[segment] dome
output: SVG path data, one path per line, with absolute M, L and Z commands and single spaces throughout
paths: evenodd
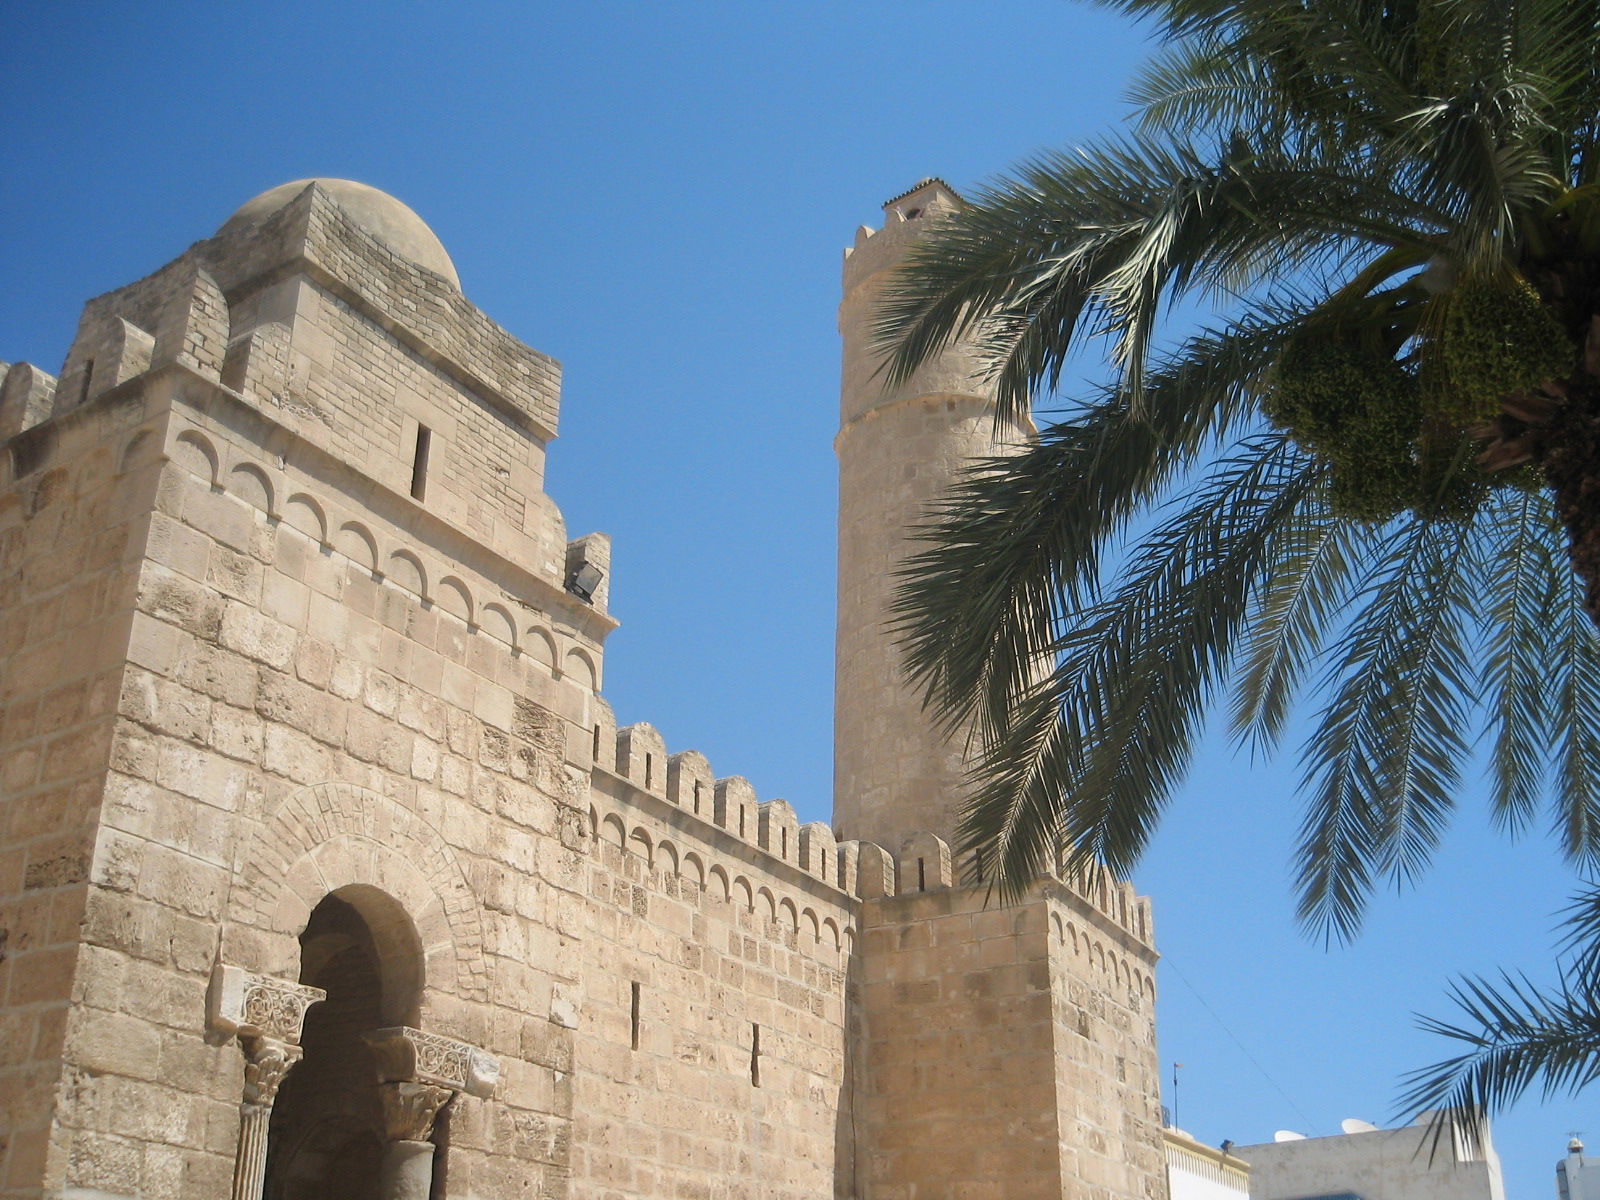
M 280 185 L 258 195 L 241 206 L 217 232 L 228 233 L 261 222 L 286 205 L 313 183 L 324 189 L 361 228 L 410 261 L 444 277 L 459 289 L 460 283 L 452 261 L 439 239 L 412 209 L 389 194 L 365 184 L 344 179 L 316 178 L 298 180 Z

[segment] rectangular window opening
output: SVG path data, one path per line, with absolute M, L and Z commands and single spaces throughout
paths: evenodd
M 78 401 L 80 405 L 87 402 L 94 372 L 95 360 L 91 358 L 86 361 L 83 373 L 81 389 Z
M 410 489 L 410 495 L 420 502 L 425 499 L 426 481 L 431 441 L 431 431 L 427 426 L 418 425 Z
M 645 773 L 644 786 L 646 790 L 652 789 L 653 783 L 653 755 L 647 753 L 645 757 Z
M 787 828 L 780 830 L 780 857 L 787 859 L 788 854 L 787 835 Z
M 697 780 L 693 782 L 693 809 L 694 813 L 699 814 L 701 810 L 701 792 L 702 786 L 701 781 Z
M 640 1044 L 640 1010 L 641 984 L 635 980 L 631 985 L 631 1049 L 638 1051 Z
M 600 758 L 601 738 L 601 728 L 598 723 L 593 727 L 592 742 L 592 757 L 598 762 Z
M 760 1028 L 758 1023 L 752 1023 L 752 1045 L 750 1061 L 750 1073 L 752 1086 L 761 1087 L 760 1074 Z
M 739 811 L 739 834 L 742 838 L 746 836 L 746 815 L 745 810 L 741 807 Z
M 926 891 L 925 864 L 925 859 L 920 857 L 917 859 L 918 877 L 918 891 Z

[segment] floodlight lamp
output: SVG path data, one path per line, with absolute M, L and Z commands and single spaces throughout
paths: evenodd
M 571 573 L 566 582 L 566 590 L 586 602 L 591 602 L 596 591 L 604 578 L 604 570 L 585 559 L 579 563 Z

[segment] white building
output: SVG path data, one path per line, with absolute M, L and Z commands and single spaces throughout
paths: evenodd
M 1446 1134 L 1436 1139 L 1424 1120 L 1400 1129 L 1381 1130 L 1363 1121 L 1345 1120 L 1342 1135 L 1314 1139 L 1282 1130 L 1274 1142 L 1238 1147 L 1232 1152 L 1249 1164 L 1250 1200 L 1505 1200 L 1500 1163 L 1486 1126 L 1473 1144 L 1463 1137 Z M 1594 1200 L 1600 1200 L 1600 1173 L 1597 1169 L 1592 1182 Z
M 1559 1200 L 1600 1200 L 1600 1158 L 1588 1157 L 1583 1154 L 1585 1144 L 1575 1135 L 1568 1143 L 1567 1156 L 1556 1165 L 1557 1191 Z
M 1163 1129 L 1170 1200 L 1247 1200 L 1250 1195 L 1249 1171 L 1245 1162 L 1230 1151 L 1219 1150 L 1199 1142 L 1186 1132 L 1169 1126 Z

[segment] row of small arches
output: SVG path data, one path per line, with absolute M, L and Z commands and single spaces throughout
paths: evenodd
M 639 858 L 650 873 L 660 873 L 693 884 L 700 894 L 775 922 L 781 930 L 797 934 L 802 945 L 810 944 L 848 956 L 853 948 L 855 933 L 850 925 L 841 926 L 832 916 L 820 916 L 812 907 L 798 905 L 787 896 L 778 896 L 765 884 L 754 884 L 742 874 L 729 872 L 720 862 L 708 864 L 698 851 L 681 849 L 667 837 L 655 838 L 640 825 L 629 829 L 620 816 L 610 812 L 603 816 L 592 806 L 590 810 L 590 831 L 598 845 L 611 846 Z
M 1067 948 L 1073 957 L 1087 962 L 1096 970 L 1109 976 L 1113 984 L 1125 987 L 1131 992 L 1153 1000 L 1155 995 L 1153 977 L 1138 968 L 1112 950 L 1107 950 L 1102 942 L 1079 930 L 1072 921 L 1063 921 L 1059 914 L 1051 914 L 1052 927 L 1056 942 Z
M 1063 864 L 1058 866 L 1058 873 L 1069 886 L 1119 925 L 1147 941 L 1151 938 L 1146 906 L 1134 894 L 1130 885 L 1114 878 L 1110 871 L 1100 864 L 1074 869 Z
M 185 429 L 176 438 L 174 458 L 217 491 L 229 493 L 267 516 L 268 520 L 300 531 L 325 553 L 338 552 L 356 567 L 415 596 L 424 605 L 457 618 L 472 633 L 481 633 L 505 645 L 514 656 L 527 656 L 556 678 L 570 678 L 591 692 L 599 687 L 599 666 L 595 656 L 582 645 L 565 646 L 550 627 L 537 622 L 522 627 L 509 608 L 498 601 L 477 602 L 472 587 L 457 575 L 431 570 L 420 554 L 405 546 L 385 548 L 369 526 L 353 519 L 334 524 L 325 505 L 307 492 L 294 492 L 281 499 L 272 479 L 256 462 L 239 461 L 225 469 L 217 446 L 202 433 Z

